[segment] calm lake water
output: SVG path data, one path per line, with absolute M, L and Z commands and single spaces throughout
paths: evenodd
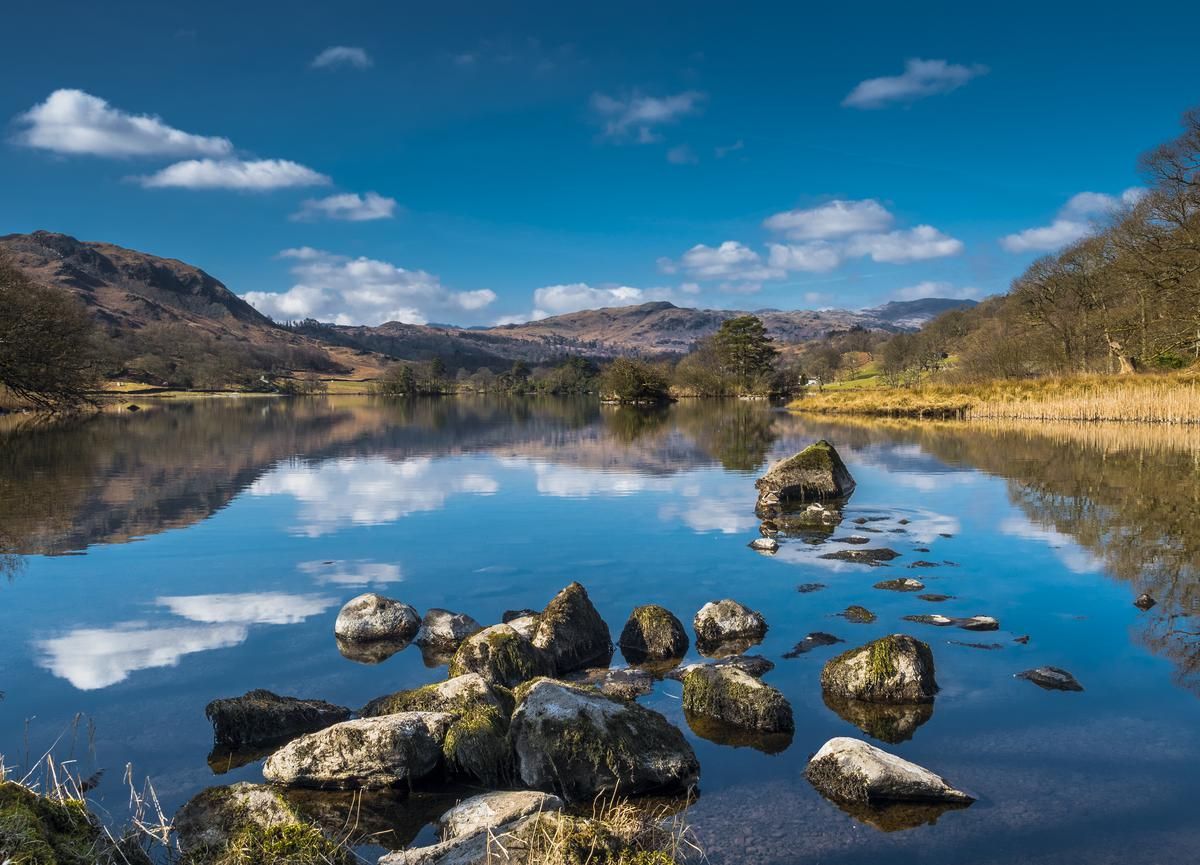
M 127 814 L 126 763 L 137 779 L 150 776 L 168 814 L 206 785 L 261 778 L 260 763 L 210 769 L 211 728 L 202 714 L 208 700 L 260 688 L 357 707 L 378 695 L 444 678 L 413 646 L 374 666 L 342 657 L 331 630 L 341 604 L 372 589 L 425 609 L 444 606 L 492 624 L 508 609 L 541 607 L 570 580 L 582 581 L 616 637 L 633 605 L 662 603 L 687 623 L 705 602 L 729 596 L 765 613 L 771 630 L 757 651 L 777 663 L 767 678 L 795 707 L 796 736 L 777 753 L 708 741 L 686 727 L 677 682 L 664 681 L 643 702 L 683 726 L 702 763 L 701 794 L 689 816 L 713 863 L 1155 863 L 1196 861 L 1200 835 L 1200 433 L 1140 428 L 927 426 L 813 421 L 762 404 L 691 402 L 654 412 L 603 408 L 588 400 L 449 399 L 403 403 L 334 398 L 313 400 L 252 399 L 152 404 L 137 414 L 107 414 L 78 425 L 46 427 L 0 418 L 0 605 L 0 750 L 9 769 L 30 765 L 51 748 L 83 775 L 106 770 L 92 798 L 118 821 Z M 977 804 L 910 828 L 886 832 L 827 803 L 802 777 L 807 757 L 832 735 L 864 735 L 822 701 L 817 677 L 824 661 L 840 649 L 901 630 L 930 642 L 941 688 L 931 715 L 904 742 L 876 744 L 928 767 L 979 796 Z M 828 537 L 786 538 L 773 558 L 746 548 L 758 533 L 753 482 L 766 464 L 822 437 L 835 443 L 859 483 L 840 525 Z M 373 799 L 373 820 L 394 825 L 393 845 L 433 838 L 427 822 L 447 806 L 447 797 L 428 791 L 405 802 Z M 819 559 L 845 545 L 832 539 L 862 533 L 902 555 L 885 568 Z M 1085 685 L 1084 693 L 1046 692 L 1012 674 L 1043 663 L 1067 668 Z M 980 634 L 905 622 L 903 615 L 997 616 L 1002 630 Z M 955 596 L 941 604 L 871 587 L 881 579 L 918 576 L 931 592 Z M 787 659 L 784 654 L 812 631 L 827 631 L 848 642 Z M 860 603 L 879 615 L 874 624 L 853 624 L 833 614 Z M 308 793 L 309 807 L 336 813 L 346 797 Z M 1144 590 L 1159 602 L 1146 613 L 1131 603 Z

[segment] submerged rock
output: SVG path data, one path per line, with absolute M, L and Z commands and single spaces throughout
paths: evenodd
M 844 640 L 831 634 L 823 632 L 814 632 L 809 634 L 791 650 L 783 655 L 784 659 L 794 659 L 815 649 L 844 642 Z
M 632 796 L 647 792 L 684 790 L 697 782 L 700 765 L 682 733 L 660 714 L 633 703 L 626 703 L 558 681 L 542 679 L 527 687 L 511 720 L 511 736 L 521 781 L 530 788 L 556 792 L 569 802 L 590 802 L 598 793 L 619 790 L 622 795 Z
M 447 713 L 421 712 L 406 712 L 343 722 L 292 741 L 266 760 L 262 773 L 268 781 L 285 785 L 336 789 L 379 788 L 395 786 L 423 777 L 433 771 L 441 760 L 443 743 L 454 716 Z
M 918 599 L 929 602 L 935 603 L 939 603 L 954 599 L 954 596 L 945 594 L 931 593 L 926 593 L 917 595 Z
M 470 673 L 477 673 L 489 683 L 512 687 L 536 677 L 553 674 L 554 666 L 552 660 L 510 625 L 499 624 L 487 628 L 463 641 L 449 665 L 449 672 L 452 677 Z
M 275 744 L 305 733 L 312 732 L 348 719 L 350 715 L 350 709 L 318 700 L 307 700 L 280 696 L 263 689 L 255 689 L 240 697 L 224 698 L 211 701 L 205 708 L 205 715 L 213 726 L 215 743 L 233 750 Z
M 869 624 L 875 622 L 878 617 L 872 611 L 860 605 L 851 605 L 838 615 L 844 618 L 851 623 L 862 624 Z
M 618 643 L 624 657 L 631 664 L 637 665 L 649 662 L 661 662 L 681 658 L 687 653 L 689 639 L 683 625 L 678 618 L 662 606 L 651 604 L 637 607 L 633 610 L 620 635 Z
M 855 489 L 855 482 L 835 448 L 828 441 L 820 440 L 797 454 L 773 465 L 754 485 L 759 492 L 756 509 L 765 513 L 792 504 L 846 499 Z
M 1156 600 L 1147 593 L 1142 593 L 1134 600 L 1133 604 L 1141 610 L 1145 611 L 1150 609 L 1156 605 Z
M 925 584 L 916 579 L 908 578 L 896 578 L 898 579 L 886 580 L 874 584 L 874 589 L 903 592 L 914 592 L 924 590 Z
M 540 616 L 537 628 L 532 640 L 533 646 L 545 652 L 558 673 L 569 672 L 590 666 L 607 665 L 611 659 L 613 648 L 609 629 L 590 600 L 584 587 L 577 582 L 572 582 L 552 599 Z
M 939 614 L 919 614 L 904 616 L 904 620 L 916 623 L 942 627 L 954 626 L 969 631 L 993 631 L 999 629 L 999 622 L 993 617 L 980 615 L 969 617 L 949 617 Z
M 352 643 L 386 640 L 401 642 L 410 641 L 420 627 L 420 618 L 414 608 L 407 604 L 373 593 L 365 593 L 354 598 L 343 606 L 335 622 L 335 635 L 342 640 Z
M 866 805 L 902 801 L 971 803 L 975 797 L 953 787 L 941 777 L 926 769 L 857 739 L 840 737 L 827 741 L 808 763 L 804 774 L 819 792 L 833 800 Z
M 763 639 L 768 628 L 765 618 L 759 613 L 731 599 L 706 603 L 694 617 L 693 625 L 696 635 L 696 648 L 704 654 L 717 654 L 724 644 L 734 650 L 728 654 L 736 654 Z M 735 647 L 744 644 L 740 650 Z
M 1084 691 L 1083 687 L 1071 673 L 1058 667 L 1050 666 L 1043 666 L 1015 674 L 1015 677 L 1030 681 L 1042 688 L 1048 690 L 1073 691 Z
M 900 553 L 888 548 L 876 548 L 874 549 L 852 549 L 842 550 L 821 554 L 819 558 L 827 560 L 831 560 L 862 564 L 873 566 L 879 566 L 900 556 Z
M 491 791 L 465 800 L 442 815 L 438 820 L 444 840 L 474 835 L 482 831 L 506 825 L 533 814 L 563 810 L 563 801 L 556 796 L 541 791 Z
M 825 694 L 876 703 L 908 704 L 932 702 L 937 691 L 933 657 L 928 645 L 907 635 L 895 634 L 880 638 L 863 646 L 849 650 L 828 661 L 822 670 L 821 685 Z
M 827 587 L 825 584 L 817 583 L 805 583 L 797 586 L 797 591 L 800 593 L 805 594 L 819 591 Z
M 768 733 L 791 733 L 795 730 L 792 709 L 785 697 L 776 689 L 735 667 L 702 666 L 689 671 L 683 678 L 683 707 L 685 712 L 710 718 L 744 729 Z
M 453 653 L 464 639 L 482 630 L 483 626 L 468 615 L 437 608 L 433 608 L 427 611 L 413 640 L 418 646 L 444 653 Z

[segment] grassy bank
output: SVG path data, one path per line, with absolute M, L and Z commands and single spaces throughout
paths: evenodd
M 913 388 L 869 387 L 809 392 L 789 405 L 792 410 L 825 415 L 853 415 L 941 419 L 987 419 L 1092 421 L 1179 424 L 1200 424 L 1200 374 L 1191 372 L 1167 375 L 1053 377 L 1028 380 L 1002 380 L 966 385 L 925 385 Z

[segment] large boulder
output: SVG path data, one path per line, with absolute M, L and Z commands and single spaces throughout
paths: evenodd
M 332 865 L 347 865 L 356 859 L 350 852 L 293 809 L 279 791 L 263 785 L 240 783 L 231 786 L 208 788 L 189 800 L 175 815 L 173 826 L 186 862 L 190 865 L 222 865 L 229 862 L 282 863 L 320 862 Z
M 566 673 L 592 666 L 607 665 L 611 659 L 613 647 L 609 629 L 590 600 L 584 587 L 577 582 L 572 582 L 555 596 L 541 613 L 532 641 L 535 647 L 544 651 L 551 660 L 557 673 Z
M 654 664 L 678 660 L 686 654 L 689 644 L 689 638 L 680 620 L 664 607 L 651 604 L 637 607 L 633 610 L 620 635 L 618 644 L 624 657 L 630 664 L 639 665 L 648 663 Z
M 790 733 L 794 731 L 792 708 L 784 696 L 776 689 L 738 668 L 731 666 L 720 667 L 705 665 L 690 670 L 683 678 L 683 709 L 688 713 L 714 719 L 733 726 L 766 733 Z
M 255 689 L 240 697 L 224 698 L 211 701 L 206 707 L 205 714 L 213 726 L 215 744 L 233 749 L 249 748 L 276 743 L 347 720 L 350 716 L 350 709 L 318 700 L 307 700 L 279 696 L 267 690 Z
M 617 791 L 628 797 L 655 791 L 682 791 L 697 782 L 700 764 L 681 732 L 658 713 L 632 703 L 621 702 L 593 691 L 545 678 L 527 687 L 512 718 L 510 736 L 514 747 L 520 779 L 529 788 L 556 792 L 569 802 L 589 802 L 599 793 Z
M 706 603 L 695 615 L 693 623 L 696 635 L 697 649 L 705 655 L 738 654 L 763 639 L 768 629 L 767 623 L 762 615 L 731 599 Z
M 776 512 L 789 506 L 812 502 L 832 501 L 846 498 L 855 489 L 855 482 L 836 450 L 826 440 L 820 440 L 802 451 L 773 465 L 755 484 L 759 492 L 756 508 L 760 516 Z
M 529 815 L 563 810 L 563 801 L 556 796 L 538 791 L 519 790 L 515 791 L 497 791 L 486 793 L 464 800 L 441 816 L 438 821 L 444 839 L 462 837 L 509 824 Z
M 509 625 L 497 624 L 485 629 L 463 641 L 449 664 L 449 674 L 453 677 L 469 673 L 477 673 L 489 683 L 510 688 L 538 676 L 551 675 L 554 671 L 554 665 L 549 656 Z
M 941 777 L 926 769 L 857 739 L 839 737 L 828 740 L 811 759 L 805 771 L 806 777 L 822 794 L 836 801 L 863 804 L 877 804 L 908 801 L 971 803 L 974 797 L 953 787 Z
M 393 787 L 422 777 L 433 771 L 441 760 L 443 743 L 454 716 L 448 713 L 406 712 L 344 722 L 292 741 L 267 759 L 263 768 L 263 776 L 271 782 L 292 786 L 340 789 Z
M 433 608 L 427 611 L 415 636 L 413 642 L 425 649 L 443 653 L 453 653 L 464 639 L 482 630 L 483 626 L 468 615 L 437 608 Z
M 365 593 L 354 598 L 345 604 L 340 611 L 335 622 L 335 634 L 340 640 L 351 643 L 380 641 L 405 642 L 410 641 L 420 628 L 421 621 L 415 609 L 408 604 L 373 593 Z
M 863 646 L 851 649 L 829 660 L 821 671 L 822 690 L 828 695 L 875 703 L 910 704 L 932 702 L 937 691 L 933 657 L 928 645 L 907 635 L 897 634 L 883 637 Z

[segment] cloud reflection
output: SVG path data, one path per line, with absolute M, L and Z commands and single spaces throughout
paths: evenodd
M 323 585 L 355 586 L 384 585 L 402 581 L 404 577 L 400 566 L 396 564 L 373 562 L 365 560 L 340 561 L 311 561 L 299 563 L 297 567 L 303 573 L 311 577 L 314 582 Z
M 294 595 L 278 592 L 194 595 L 190 596 L 158 597 L 156 603 L 167 608 L 174 614 L 183 618 L 203 623 L 260 624 L 295 624 L 320 613 L 337 603 L 336 598 L 314 595 Z

